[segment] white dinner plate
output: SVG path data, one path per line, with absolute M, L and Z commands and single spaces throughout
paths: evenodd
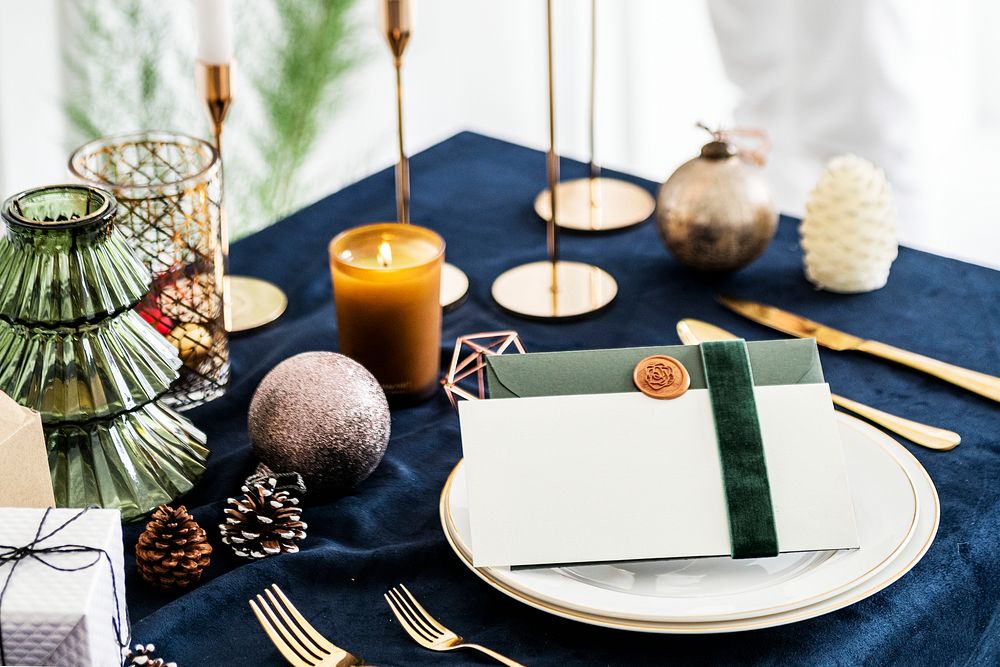
M 441 517 L 449 542 L 463 561 L 481 577 L 504 592 L 528 604 L 562 616 L 606 626 L 657 632 L 720 632 L 778 625 L 826 613 L 876 592 L 909 570 L 928 548 L 937 529 L 939 510 L 935 488 L 921 465 L 904 448 L 882 432 L 854 418 L 838 414 L 862 546 L 860 550 L 782 555 L 776 558 L 736 561 L 726 558 L 672 560 L 565 568 L 514 570 L 497 567 L 475 569 L 471 566 L 467 499 L 461 462 L 456 468 L 442 492 Z

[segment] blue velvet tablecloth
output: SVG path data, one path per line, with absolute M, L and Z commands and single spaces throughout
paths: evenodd
M 300 552 L 248 564 L 237 560 L 217 538 L 222 509 L 255 464 L 247 438 L 246 414 L 251 395 L 264 374 L 280 361 L 301 351 L 338 349 L 326 246 L 332 236 L 349 226 L 394 218 L 393 175 L 386 169 L 233 246 L 232 270 L 276 281 L 289 295 L 288 312 L 273 326 L 232 340 L 233 379 L 226 396 L 187 414 L 208 434 L 212 453 L 207 474 L 183 501 L 209 533 L 216 553 L 201 586 L 183 595 L 162 594 L 145 587 L 128 560 L 127 587 L 135 641 L 156 643 L 159 654 L 183 667 L 284 664 L 257 624 L 246 601 L 276 581 L 318 629 L 334 641 L 378 665 L 493 664 L 471 653 L 434 654 L 415 645 L 392 617 L 381 595 L 391 586 L 404 581 L 429 609 L 455 630 L 528 665 L 780 664 L 1000 664 L 1000 405 L 926 376 L 858 353 L 821 352 L 826 374 L 835 391 L 876 407 L 960 431 L 963 444 L 944 454 L 905 443 L 929 471 L 941 496 L 942 514 L 938 537 L 923 560 L 905 577 L 873 597 L 827 616 L 784 627 L 727 635 L 693 636 L 646 635 L 585 626 L 528 608 L 491 588 L 464 567 L 446 544 L 438 521 L 438 492 L 461 453 L 457 417 L 442 392 L 421 406 L 393 411 L 391 444 L 379 469 L 351 495 L 305 510 L 310 533 Z M 459 334 L 516 328 L 530 352 L 678 343 L 673 327 L 680 317 L 705 318 L 753 340 L 781 336 L 729 313 L 713 300 L 720 291 L 776 304 L 846 330 L 989 373 L 1000 374 L 1000 272 L 901 247 L 887 287 L 871 294 L 845 296 L 815 291 L 803 278 L 796 220 L 784 219 L 769 250 L 751 267 L 730 276 L 700 275 L 683 268 L 667 254 L 652 223 L 608 236 L 563 235 L 563 257 L 591 261 L 610 271 L 619 280 L 620 294 L 611 308 L 589 320 L 559 324 L 522 321 L 500 311 L 490 298 L 490 283 L 503 269 L 544 256 L 544 228 L 531 205 L 545 178 L 543 153 L 465 132 L 413 157 L 413 221 L 439 230 L 448 242 L 447 258 L 465 270 L 473 281 L 468 303 L 443 318 L 442 370 Z M 126 552 L 132 552 L 141 524 L 126 528 Z M 566 161 L 563 177 L 584 176 L 584 166 Z M 626 177 L 653 191 L 654 183 Z

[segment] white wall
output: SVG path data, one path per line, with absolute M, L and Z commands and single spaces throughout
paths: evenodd
M 706 9 L 702 3 L 663 3 L 656 0 L 603 1 L 599 5 L 599 37 L 597 158 L 602 164 L 660 180 L 697 152 L 707 135 L 693 126 L 700 120 L 716 124 L 729 121 L 735 94 L 722 71 Z M 414 35 L 404 63 L 408 146 L 415 152 L 465 128 L 541 149 L 548 147 L 545 6 L 538 0 L 416 0 Z M 360 158 L 344 170 L 362 174 L 393 161 L 395 124 L 393 68 L 377 26 L 376 2 L 358 4 L 369 34 L 365 44 L 375 55 L 350 78 L 351 106 L 343 108 L 325 140 L 338 154 Z M 556 0 L 557 139 L 562 153 L 584 160 L 587 156 L 587 111 L 589 48 L 589 1 Z
M 61 108 L 62 71 L 59 44 L 59 6 L 56 0 L 0 2 L 0 191 L 3 197 L 29 187 L 68 180 L 66 167 L 68 158 L 64 148 L 66 126 Z
M 921 72 L 920 123 L 912 139 L 926 147 L 930 162 L 922 181 L 927 216 L 921 225 L 903 223 L 903 240 L 909 244 L 992 265 L 1000 265 L 1000 188 L 995 184 L 1000 132 L 995 120 L 1000 103 L 996 73 L 1000 60 L 992 35 L 1000 28 L 1000 10 L 988 0 L 959 0 L 944 7 L 913 5 L 921 18 L 920 57 L 911 65 Z M 678 165 L 695 154 L 705 138 L 694 122 L 730 123 L 737 94 L 724 75 L 705 3 L 652 0 L 600 0 L 598 158 L 601 163 L 661 181 Z M 465 128 L 543 149 L 547 141 L 544 3 L 539 0 L 414 0 L 416 25 L 405 68 L 408 145 L 413 153 Z M 43 183 L 65 180 L 66 129 L 60 106 L 59 0 L 4 0 L 0 5 L 0 191 L 4 194 Z M 315 199 L 394 162 L 393 72 L 378 28 L 375 0 L 359 0 L 357 10 L 364 28 L 363 45 L 369 55 L 344 84 L 345 97 L 308 164 Z M 567 155 L 585 159 L 589 1 L 556 0 L 558 148 Z M 789 213 L 802 213 L 807 187 L 778 192 L 779 205 Z M 797 165 L 771 164 L 772 176 Z

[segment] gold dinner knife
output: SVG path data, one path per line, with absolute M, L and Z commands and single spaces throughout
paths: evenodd
M 838 351 L 851 350 L 860 351 L 892 361 L 926 373 L 965 389 L 996 401 L 1000 402 L 1000 378 L 950 364 L 877 341 L 863 339 L 772 306 L 721 295 L 719 301 L 734 312 L 763 325 L 800 338 L 814 338 L 819 345 Z
M 864 417 L 888 430 L 904 437 L 919 445 L 936 450 L 947 451 L 959 445 L 961 438 L 958 433 L 906 419 L 832 393 L 832 400 L 834 404 Z M 689 318 L 680 320 L 676 326 L 678 335 L 684 344 L 697 344 L 703 341 L 733 339 L 738 337 L 721 328 L 703 321 Z

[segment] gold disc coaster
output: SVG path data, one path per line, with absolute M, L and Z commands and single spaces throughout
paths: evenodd
M 468 278 L 464 271 L 452 264 L 446 262 L 442 265 L 441 274 L 441 284 L 440 303 L 445 312 L 455 309 L 463 303 L 468 294 L 470 283 Z
M 494 299 L 503 309 L 514 314 L 537 319 L 553 319 L 574 318 L 598 312 L 610 304 L 616 296 L 618 289 L 616 281 L 610 274 L 596 266 L 574 261 L 559 261 L 555 263 L 543 260 L 514 267 L 500 275 L 493 283 L 491 292 Z
M 601 232 L 626 228 L 644 222 L 655 211 L 655 201 L 651 194 L 638 185 L 617 179 L 598 177 L 563 181 L 557 184 L 557 223 L 560 227 L 580 231 Z M 534 208 L 542 220 L 548 220 L 551 214 L 551 200 L 549 188 L 544 188 L 535 199 Z
M 251 330 L 273 322 L 281 316 L 287 307 L 287 298 L 283 291 L 274 284 L 264 280 L 247 276 L 226 276 L 226 292 L 231 314 L 231 321 L 228 330 L 232 333 L 236 333 Z
M 633 380 L 638 389 L 645 395 L 658 399 L 674 399 L 684 394 L 690 386 L 690 377 L 683 364 L 673 357 L 662 355 L 654 355 L 645 358 L 638 362 L 633 371 Z

